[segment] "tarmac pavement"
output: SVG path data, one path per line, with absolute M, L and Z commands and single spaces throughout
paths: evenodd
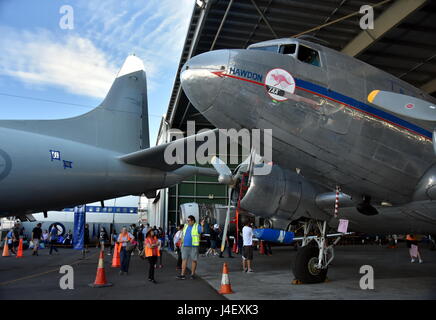
M 273 256 L 260 255 L 258 251 L 254 251 L 253 268 L 255 272 L 249 274 L 242 272 L 241 256 L 237 254 L 235 259 L 227 259 L 227 253 L 224 254 L 225 258 L 211 257 L 202 257 L 199 262 L 198 274 L 213 287 L 218 290 L 220 285 L 223 262 L 227 262 L 229 267 L 229 276 L 232 289 L 235 293 L 225 296 L 231 300 L 257 300 L 261 299 L 270 300 L 291 300 L 338 299 L 367 300 L 426 299 L 436 299 L 436 251 L 431 251 L 425 248 L 420 249 L 423 255 L 424 264 L 411 263 L 405 243 L 400 243 L 398 248 L 390 249 L 385 246 L 369 245 L 339 246 L 335 248 L 335 257 L 328 271 L 328 282 L 319 284 L 301 285 L 290 284 L 294 278 L 291 268 L 297 251 L 292 247 L 273 247 Z M 364 274 L 359 273 L 362 265 L 369 265 L 373 267 L 374 273 L 374 290 L 362 290 L 359 283 Z
M 0 299 L 66 299 L 70 300 L 81 299 L 121 300 L 128 299 L 159 300 L 256 300 L 289 300 L 348 299 L 359 300 L 436 299 L 436 252 L 421 248 L 424 264 L 411 263 L 405 243 L 400 243 L 398 248 L 389 250 L 386 246 L 371 245 L 338 246 L 335 251 L 335 259 L 329 269 L 328 275 L 329 281 L 321 284 L 301 285 L 292 285 L 293 275 L 291 269 L 296 253 L 293 247 L 273 247 L 273 256 L 260 255 L 258 251 L 254 251 L 253 274 L 242 273 L 240 254 L 233 259 L 224 258 L 200 256 L 197 272 L 199 277 L 194 280 L 178 280 L 174 277 L 180 273 L 174 269 L 176 262 L 174 253 L 164 252 L 162 269 L 156 269 L 157 285 L 147 281 L 148 262 L 136 256 L 131 257 L 129 275 L 118 275 L 119 268 L 110 268 L 112 257 L 105 255 L 105 270 L 108 281 L 113 283 L 113 287 L 103 288 L 91 288 L 87 285 L 95 281 L 98 259 L 98 250 L 93 247 L 85 260 L 80 260 L 82 253 L 69 249 L 60 249 L 60 255 L 49 256 L 47 249 L 40 251 L 40 256 L 31 256 L 31 250 L 24 250 L 24 258 L 0 257 Z M 61 265 L 71 265 L 74 270 L 74 290 L 62 290 L 58 282 L 62 276 L 59 271 Z M 362 265 L 371 265 L 374 271 L 374 290 L 361 290 L 359 283 L 362 276 L 359 272 Z M 229 276 L 232 288 L 235 293 L 223 296 L 217 293 L 221 284 L 223 262 L 227 262 L 229 267 Z
M 89 299 L 106 300 L 113 299 L 118 300 L 131 299 L 154 300 L 225 300 L 223 296 L 219 294 L 200 278 L 193 280 L 177 280 L 176 277 L 180 272 L 175 270 L 176 260 L 164 251 L 163 260 L 164 267 L 155 271 L 156 285 L 147 280 L 148 270 L 148 262 L 136 256 L 131 257 L 129 275 L 119 275 L 119 268 L 111 268 L 112 256 L 105 255 L 105 270 L 107 281 L 113 283 L 113 287 L 97 288 L 92 288 L 87 285 L 93 283 L 96 276 L 99 250 L 92 248 L 84 260 L 80 260 L 82 253 L 71 249 L 59 248 L 60 255 L 48 256 L 48 249 L 40 250 L 40 256 L 32 256 L 30 250 L 24 250 L 24 258 L 18 259 L 14 256 L 6 257 L 0 257 L 0 300 L 11 299 L 34 299 L 49 300 L 58 299 L 62 300 Z M 64 274 L 59 273 L 61 265 L 72 265 L 74 272 L 74 290 L 62 290 L 58 282 Z

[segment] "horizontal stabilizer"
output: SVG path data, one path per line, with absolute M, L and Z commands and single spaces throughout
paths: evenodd
M 374 90 L 368 96 L 368 101 L 390 112 L 403 116 L 418 120 L 431 121 L 436 121 L 436 105 L 424 100 L 406 95 L 386 91 Z
M 182 167 L 186 164 L 190 164 L 194 165 L 196 163 L 188 163 L 188 150 L 197 150 L 199 146 L 207 142 L 209 138 L 205 137 L 216 137 L 218 132 L 217 128 L 216 130 L 210 130 L 200 134 L 194 135 L 150 148 L 144 150 L 140 150 L 132 153 L 121 156 L 119 159 L 129 164 L 139 166 L 157 169 L 164 171 L 172 171 Z M 216 174 L 215 170 L 207 168 L 207 173 L 211 170 Z M 189 143 L 191 147 L 187 148 Z

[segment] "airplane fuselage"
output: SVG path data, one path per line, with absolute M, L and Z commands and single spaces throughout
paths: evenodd
M 155 169 L 129 165 L 119 160 L 120 153 L 72 141 L 19 130 L 9 129 L 0 127 L 0 215 L 7 216 L 31 213 L 63 208 L 127 195 L 136 195 L 171 185 L 177 182 L 182 177 L 177 177 L 172 173 L 166 173 Z
M 396 91 L 400 90 L 410 95 L 421 95 L 420 90 L 384 72 L 362 62 L 321 46 L 311 44 L 320 54 L 320 65 L 309 64 L 289 55 L 257 50 L 219 50 L 194 57 L 186 64 L 182 72 L 182 83 L 191 101 L 213 125 L 219 128 L 273 129 L 273 162 L 287 168 L 299 168 L 306 179 L 318 182 L 330 190 L 334 190 L 335 185 L 340 185 L 345 192 L 356 197 L 369 194 L 373 199 L 398 204 L 410 202 L 418 181 L 434 161 L 430 131 L 418 123 L 413 123 L 378 109 L 366 101 L 367 94 L 375 89 Z M 274 90 L 289 86 L 278 76 L 289 73 L 296 87 L 290 99 L 275 99 Z M 269 87 L 267 76 L 279 69 Z

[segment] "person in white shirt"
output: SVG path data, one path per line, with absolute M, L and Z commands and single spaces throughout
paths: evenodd
M 174 236 L 173 241 L 175 249 L 176 247 L 175 251 L 177 252 L 177 257 L 178 255 L 176 270 L 181 270 L 182 268 L 181 246 L 181 240 L 183 232 L 184 225 L 179 225 L 178 228 L 178 230 Z
M 243 238 L 243 246 L 242 259 L 243 271 L 249 273 L 253 273 L 253 271 L 251 267 L 251 263 L 253 259 L 253 247 L 252 242 L 253 234 L 253 230 L 249 225 L 249 221 L 246 221 L 244 226 L 242 230 Z

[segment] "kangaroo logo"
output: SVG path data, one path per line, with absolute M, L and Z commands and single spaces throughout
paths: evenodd
M 277 68 L 270 70 L 267 74 L 265 78 L 265 85 L 268 94 L 273 100 L 278 101 L 284 101 L 288 100 L 290 94 L 293 94 L 295 90 L 295 81 L 290 73 L 283 69 Z
M 289 82 L 283 74 L 271 74 L 272 77 L 276 82 L 273 86 L 281 85 L 283 82 L 289 86 L 293 84 Z

